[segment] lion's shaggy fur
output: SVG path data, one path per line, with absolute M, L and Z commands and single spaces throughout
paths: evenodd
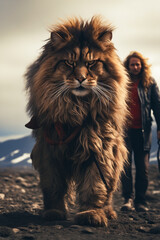
M 126 105 L 128 77 L 115 51 L 113 43 L 111 41 L 112 26 L 108 24 L 104 24 L 98 17 L 93 17 L 90 22 L 76 19 L 69 20 L 51 28 L 51 37 L 46 44 L 41 55 L 28 69 L 26 76 L 27 81 L 26 88 L 29 95 L 28 111 L 31 117 L 36 116 L 39 128 L 33 131 L 36 141 L 34 148 L 31 155 L 34 167 L 37 169 L 40 175 L 40 181 L 44 200 L 45 216 L 54 219 L 64 219 L 66 216 L 66 209 L 64 201 L 71 182 L 75 181 L 79 207 L 79 212 L 74 219 L 80 224 L 102 225 L 107 225 L 107 218 L 111 217 L 115 217 L 115 213 L 112 209 L 111 205 L 112 199 L 112 194 L 116 189 L 120 174 L 123 168 L 123 164 L 127 156 L 127 151 L 123 139 L 128 111 Z M 44 136 L 45 128 L 49 129 L 50 139 L 57 138 L 56 132 L 53 126 L 55 122 L 61 123 L 64 127 L 65 131 L 69 133 L 77 126 L 81 126 L 81 130 L 72 141 L 66 144 L 58 145 L 50 145 L 46 140 Z M 76 76 L 75 70 L 80 71 L 82 65 L 88 79 L 86 88 L 90 92 L 82 96 L 78 96 L 72 93 Z M 107 189 L 106 189 L 93 158 L 97 160 L 104 177 L 107 184 Z M 79 68 L 71 66 L 80 63 Z M 91 64 L 89 68 L 87 64 Z

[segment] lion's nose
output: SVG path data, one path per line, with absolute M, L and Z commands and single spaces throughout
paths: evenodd
M 85 79 L 86 81 L 87 75 L 87 69 L 83 66 L 84 67 L 80 67 L 76 69 L 75 70 L 75 77 L 80 83 L 84 81 Z
M 86 76 L 81 75 L 81 76 L 76 77 L 76 78 L 80 83 L 86 80 Z

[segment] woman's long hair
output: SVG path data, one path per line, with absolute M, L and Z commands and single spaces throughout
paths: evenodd
M 144 88 L 148 88 L 151 83 L 152 83 L 151 72 L 151 66 L 152 65 L 148 64 L 148 58 L 144 58 L 142 54 L 138 52 L 134 51 L 132 51 L 126 58 L 124 61 L 124 65 L 128 72 L 129 68 L 129 62 L 132 57 L 134 57 L 140 59 L 142 65 L 142 69 L 141 73 L 142 77 L 142 84 Z

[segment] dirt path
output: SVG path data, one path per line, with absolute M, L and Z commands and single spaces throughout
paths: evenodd
M 107 228 L 98 227 L 100 228 L 74 225 L 72 213 L 67 221 L 55 222 L 47 222 L 42 219 L 40 215 L 43 207 L 41 192 L 38 185 L 38 177 L 35 171 L 30 168 L 24 168 L 18 169 L 12 168 L 0 170 L 0 240 L 4 239 L 37 240 L 43 240 L 41 239 L 50 240 L 54 239 L 57 240 L 96 240 L 106 240 L 104 239 L 112 240 L 139 239 L 160 240 L 160 175 L 158 172 L 157 166 L 151 164 L 150 169 L 150 183 L 148 191 L 147 198 L 149 205 L 150 211 L 145 213 L 138 213 L 134 211 L 127 213 L 120 211 L 120 207 L 123 202 L 121 195 L 121 191 L 117 191 L 114 196 L 114 207 L 118 214 L 118 219 L 109 221 L 109 224 Z

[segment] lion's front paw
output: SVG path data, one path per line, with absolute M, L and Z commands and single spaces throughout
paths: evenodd
M 115 211 L 113 210 L 112 206 L 108 206 L 104 208 L 104 212 L 105 212 L 108 219 L 117 219 L 117 215 Z
M 44 219 L 49 221 L 60 220 L 66 220 L 66 213 L 62 211 L 54 209 L 52 209 L 44 211 L 43 216 Z
M 94 210 L 89 210 L 77 213 L 75 217 L 75 222 L 78 224 L 83 225 L 100 226 L 107 226 L 107 222 L 108 222 L 105 214 L 103 210 L 99 209 L 92 209 Z

